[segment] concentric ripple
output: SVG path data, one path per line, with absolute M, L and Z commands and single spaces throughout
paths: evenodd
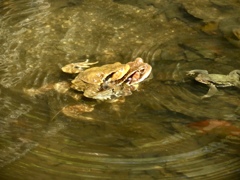
M 110 1 L 76 1 L 20 0 L 16 2 L 12 0 L 1 0 L 0 5 L 0 101 L 0 173 L 1 179 L 30 179 L 34 177 L 41 179 L 180 179 L 237 179 L 240 174 L 240 159 L 239 155 L 240 135 L 239 87 L 219 88 L 220 94 L 207 99 L 200 98 L 208 92 L 208 86 L 195 81 L 193 77 L 186 76 L 187 71 L 194 69 L 205 69 L 212 73 L 228 74 L 232 70 L 240 67 L 238 59 L 240 53 L 236 37 L 232 46 L 232 27 L 236 28 L 237 16 L 239 3 L 233 2 L 207 1 L 195 2 L 206 6 L 196 7 L 192 1 Z M 55 82 L 70 81 L 72 77 L 62 73 L 59 68 L 68 63 L 88 60 L 99 61 L 99 65 L 118 61 L 125 63 L 137 57 L 141 57 L 154 68 L 150 79 L 140 84 L 138 91 L 118 102 L 99 102 L 85 98 L 77 100 L 67 94 L 61 94 L 51 89 Z M 84 112 L 64 115 L 63 109 L 72 105 L 82 105 L 91 107 L 92 112 Z M 222 7 L 231 7 L 231 11 L 226 10 L 221 18 L 214 17 L 221 15 Z M 215 13 L 209 14 L 204 13 L 210 9 L 217 9 Z M 220 23 L 219 31 L 210 25 Z M 49 88 L 38 93 L 33 91 L 44 87 Z M 234 14 L 234 19 L 229 21 Z

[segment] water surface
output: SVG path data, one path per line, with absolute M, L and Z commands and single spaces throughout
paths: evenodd
M 240 69 L 240 39 L 237 33 L 240 28 L 240 1 L 232 0 L 227 2 L 219 0 L 179 0 L 175 1 L 163 0 L 126 1 L 122 0 L 63 0 L 59 1 L 41 0 L 0 0 L 0 97 L 2 104 L 0 108 L 0 172 L 2 179 L 119 179 L 237 179 L 240 174 L 239 140 L 240 128 L 240 102 L 238 87 L 220 88 L 220 94 L 207 99 L 200 99 L 208 91 L 208 87 L 186 76 L 186 72 L 193 69 L 205 69 L 212 73 L 226 74 L 235 69 Z M 49 84 L 72 79 L 61 72 L 60 67 L 71 62 L 88 61 L 99 61 L 99 65 L 116 62 L 125 63 L 134 59 L 140 56 L 153 67 L 152 79 L 141 84 L 139 90 L 125 98 L 125 102 L 110 103 L 84 99 L 77 101 L 66 95 L 51 91 L 41 95 L 32 97 L 24 93 L 24 89 L 37 88 Z M 94 111 L 70 118 L 60 112 L 64 106 L 84 103 L 88 105 L 95 105 Z

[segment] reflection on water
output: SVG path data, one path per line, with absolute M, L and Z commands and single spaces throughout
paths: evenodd
M 239 15 L 240 5 L 238 1 L 205 0 L 185 1 L 187 0 L 167 1 L 150 0 L 138 1 L 109 0 L 103 1 L 64 0 L 59 1 L 39 0 L 1 0 L 0 5 L 0 96 L 1 101 L 0 112 L 1 133 L 0 146 L 0 174 L 3 179 L 30 179 L 35 176 L 44 179 L 56 178 L 61 179 L 163 179 L 189 178 L 202 179 L 236 179 L 240 174 L 239 140 L 240 126 L 240 101 L 237 87 L 218 88 L 224 94 L 201 100 L 201 96 L 207 93 L 208 87 L 186 76 L 186 71 L 194 69 L 205 69 L 212 73 L 227 74 L 232 70 L 240 68 L 240 43 L 240 19 Z M 124 102 L 107 103 L 86 99 L 77 101 L 66 95 L 52 91 L 33 97 L 24 93 L 23 89 L 32 88 L 71 79 L 60 72 L 60 67 L 71 62 L 86 61 L 97 61 L 101 64 L 112 63 L 118 61 L 125 63 L 137 57 L 141 57 L 153 67 L 153 78 L 141 85 L 140 90 L 127 97 Z M 94 106 L 94 112 L 87 112 L 73 118 L 67 117 L 61 113 L 61 109 L 68 105 L 72 105 L 82 103 Z

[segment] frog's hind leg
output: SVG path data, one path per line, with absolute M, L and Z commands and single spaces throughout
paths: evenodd
M 220 95 L 221 94 L 218 90 L 214 84 L 210 84 L 209 87 L 208 93 L 200 98 L 202 99 L 212 97 L 214 95 L 219 94 Z
M 208 71 L 206 70 L 197 69 L 193 70 L 187 71 L 187 75 L 192 76 L 196 74 L 208 74 Z
M 231 76 L 238 75 L 239 78 L 240 76 L 240 70 L 234 70 L 230 72 L 229 75 Z
M 90 66 L 98 63 L 98 61 L 94 62 L 91 62 L 91 63 L 87 61 L 83 61 L 85 62 L 73 63 L 68 64 L 61 68 L 62 71 L 66 73 L 74 74 L 75 73 L 79 73 L 85 69 L 89 68 Z

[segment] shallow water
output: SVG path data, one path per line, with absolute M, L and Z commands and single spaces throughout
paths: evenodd
M 202 0 L 189 1 L 184 0 L 170 1 L 147 0 L 141 1 L 107 0 L 91 1 L 77 0 L 0 0 L 0 97 L 2 104 L 0 108 L 0 171 L 1 179 L 105 179 L 237 179 L 240 174 L 240 122 L 240 102 L 238 87 L 219 88 L 221 94 L 207 99 L 200 99 L 208 91 L 208 87 L 186 76 L 186 71 L 194 69 L 205 69 L 212 73 L 226 74 L 235 69 L 240 69 L 240 38 L 237 33 L 240 28 L 240 1 Z M 60 67 L 71 62 L 86 61 L 99 61 L 99 65 L 118 61 L 125 63 L 137 57 L 141 57 L 153 67 L 152 79 L 141 84 L 139 90 L 125 98 L 125 102 L 110 103 L 84 99 L 77 101 L 65 95 L 52 91 L 42 95 L 32 97 L 24 93 L 24 89 L 34 88 L 71 79 L 60 71 Z M 79 103 L 94 105 L 94 111 L 70 118 L 60 112 L 63 107 Z

